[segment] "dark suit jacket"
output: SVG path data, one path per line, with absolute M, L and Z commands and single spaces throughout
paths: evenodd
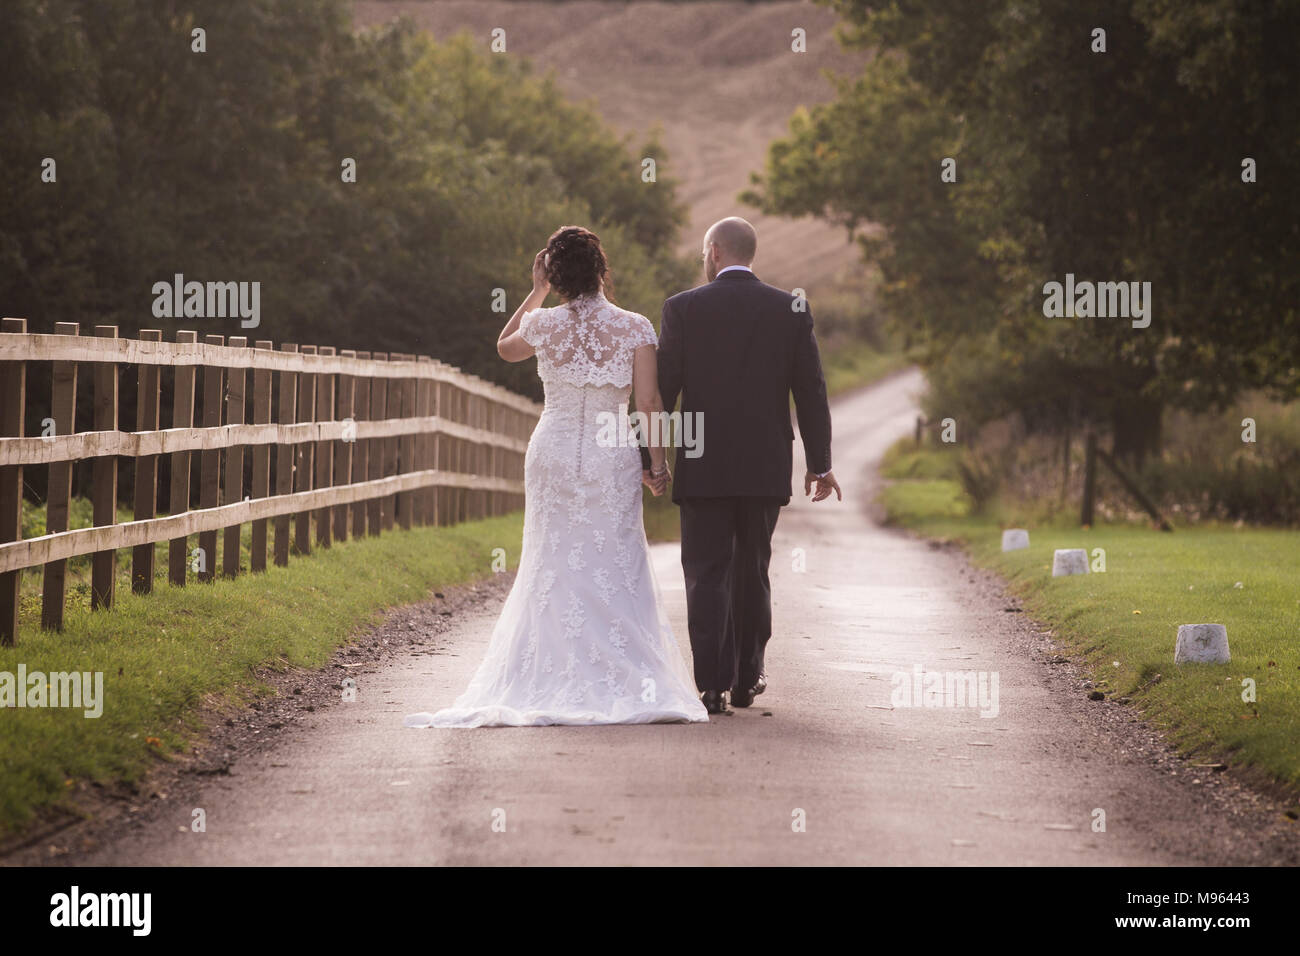
M 679 444 L 675 458 L 672 500 L 693 497 L 740 496 L 791 498 L 793 458 L 789 397 L 793 392 L 807 468 L 817 474 L 831 470 L 831 422 L 824 378 L 810 310 L 795 311 L 793 294 L 760 282 L 752 272 L 733 269 L 707 284 L 675 295 L 664 302 L 658 352 L 659 385 L 665 408 L 672 410 L 681 396 L 681 416 L 698 416 L 703 426 L 696 458 Z M 648 455 L 643 451 L 643 462 L 648 469 Z

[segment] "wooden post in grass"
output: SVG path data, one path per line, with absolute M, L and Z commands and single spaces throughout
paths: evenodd
M 417 414 L 421 417 L 430 417 L 434 415 L 434 381 L 427 378 L 418 379 Z M 435 486 L 428 486 L 419 492 L 418 522 L 424 525 L 433 525 L 435 521 Z M 428 470 L 433 468 L 433 435 L 427 431 L 422 431 L 417 440 L 417 469 Z M 432 357 L 422 355 L 417 358 L 428 370 L 434 367 Z
M 1110 455 L 1102 449 L 1096 449 L 1096 455 L 1105 464 L 1139 505 L 1153 518 L 1160 530 L 1169 532 L 1173 531 L 1173 526 L 1163 515 L 1152 501 L 1130 477 L 1124 472 Z
M 196 365 L 176 366 L 174 382 L 172 428 L 192 428 L 194 424 Z M 191 451 L 185 450 L 171 453 L 171 486 L 168 509 L 173 516 L 189 511 L 191 475 Z M 188 537 L 183 536 L 168 540 L 169 581 L 176 586 L 185 586 L 189 564 Z M 197 343 L 196 331 L 177 331 L 177 344 L 184 345 Z
M 433 378 L 421 378 L 420 416 L 431 419 L 437 409 L 434 397 L 435 392 Z M 426 524 L 437 524 L 437 507 L 438 491 L 437 485 L 429 485 L 422 494 L 425 503 L 421 508 L 421 520 Z M 420 471 L 428 471 L 433 467 L 433 432 L 421 432 L 420 437 Z M 425 363 L 425 368 L 433 368 L 433 357 L 428 355 L 420 355 L 420 362 Z
M 138 365 L 136 432 L 157 431 L 160 424 L 160 365 Z M 134 520 L 147 520 L 156 516 L 158 455 L 142 455 L 135 459 Z M 155 544 L 149 543 L 133 547 L 132 555 L 132 591 L 138 594 L 151 593 L 155 566 Z M 141 341 L 161 342 L 161 330 L 144 329 L 138 334 Z
M 246 369 L 232 367 L 227 370 L 226 405 L 226 425 L 239 426 L 246 423 L 245 401 Z M 240 444 L 226 447 L 226 460 L 223 503 L 235 503 L 243 500 L 243 480 L 244 448 Z M 222 553 L 223 563 L 223 577 L 232 578 L 238 575 L 241 553 L 241 525 L 235 524 L 224 529 Z M 242 336 L 231 336 L 226 344 L 233 348 L 247 348 L 247 338 Z
M 297 396 L 298 384 L 296 371 L 277 371 L 279 393 L 277 422 L 281 427 L 295 423 L 297 415 Z M 295 460 L 297 456 L 297 446 L 281 443 L 276 450 L 276 495 L 285 495 L 293 492 Z M 287 566 L 289 557 L 291 517 L 288 513 L 274 517 L 274 561 L 277 566 Z M 279 350 L 286 353 L 297 353 L 298 344 L 282 343 Z
M 296 420 L 299 424 L 313 421 L 316 405 L 316 374 L 304 372 L 299 374 Z M 300 442 L 295 445 L 294 491 L 312 490 L 314 445 L 310 442 Z M 302 556 L 311 552 L 310 512 L 304 511 L 294 515 L 294 546 Z M 317 350 L 315 345 L 302 345 L 299 351 L 305 355 L 315 355 Z
M 397 380 L 400 398 L 398 414 L 403 420 L 415 417 L 416 392 L 414 379 L 403 378 Z M 415 434 L 407 433 L 401 436 L 398 443 L 398 461 L 394 473 L 399 474 L 414 471 L 413 462 L 415 442 Z M 415 492 L 407 491 L 398 493 L 396 503 L 396 516 L 402 529 L 410 530 L 412 526 Z M 414 356 L 410 354 L 400 354 L 397 358 L 404 362 L 414 362 Z
M 457 423 L 467 423 L 465 399 L 467 395 L 461 388 L 453 386 L 451 390 L 450 418 Z M 451 469 L 458 473 L 465 473 L 465 441 L 461 438 L 451 438 L 449 462 Z M 466 519 L 465 505 L 467 492 L 463 487 L 456 487 L 451 490 L 452 502 L 451 523 L 460 523 Z M 453 371 L 459 372 L 459 368 L 453 367 Z
M 336 375 L 332 373 L 321 373 L 316 376 L 316 405 L 315 422 L 329 422 L 334 420 L 335 383 Z M 315 443 L 315 489 L 329 487 L 333 479 L 333 441 L 322 440 Z M 324 548 L 329 548 L 332 542 L 331 525 L 331 507 L 321 507 L 315 511 L 316 536 L 318 544 Z M 321 346 L 318 350 L 318 355 L 331 357 L 335 355 L 335 347 Z
M 253 370 L 253 424 L 269 424 L 271 420 L 272 386 L 271 370 L 259 368 Z M 264 443 L 253 445 L 252 456 L 251 499 L 267 498 L 270 493 L 270 446 Z M 265 572 L 267 557 L 267 518 L 253 520 L 251 527 L 250 558 L 250 572 Z M 269 340 L 256 340 L 254 347 L 260 350 L 271 350 L 274 344 Z
M 219 428 L 222 423 L 222 413 L 224 386 L 224 371 L 223 367 L 204 365 L 203 370 L 203 427 L 208 428 Z M 218 507 L 220 503 L 220 471 L 221 451 L 218 447 L 200 451 L 200 509 L 209 509 Z M 201 531 L 198 538 L 203 570 L 197 573 L 198 580 L 208 583 L 216 579 L 217 530 Z M 210 334 L 205 336 L 205 344 L 219 346 L 224 344 L 224 336 Z
M 374 376 L 371 380 L 370 405 L 370 419 L 375 420 L 382 420 L 388 417 L 387 410 L 387 393 L 388 379 Z M 369 479 L 373 480 L 384 477 L 388 438 L 374 438 L 368 440 Z M 391 515 L 386 522 L 385 515 L 385 498 L 373 497 L 367 501 L 367 531 L 370 536 L 379 536 L 383 527 L 391 527 Z M 379 361 L 386 361 L 389 356 L 385 352 L 374 352 L 373 359 Z
M 94 459 L 92 474 L 93 523 L 96 527 L 116 525 L 117 473 L 117 455 L 101 455 Z M 96 362 L 94 369 L 94 409 L 93 418 L 95 431 L 118 431 L 118 405 L 119 371 L 118 364 L 113 362 Z M 91 602 L 92 610 L 113 605 L 115 592 L 116 552 L 111 548 L 94 553 L 92 560 L 92 581 Z M 96 337 L 114 339 L 118 338 L 118 327 L 103 325 L 95 328 Z
M 76 362 L 59 361 L 52 363 L 51 416 L 54 422 L 54 435 L 72 435 L 75 431 L 75 413 L 78 366 Z M 48 477 L 46 534 L 68 531 L 73 471 L 73 461 L 59 461 L 50 463 Z M 42 596 L 42 629 L 60 631 L 63 627 L 63 614 L 65 599 L 67 558 L 49 562 L 44 566 Z M 54 333 L 75 336 L 79 334 L 79 324 L 70 322 L 57 322 Z
M 438 525 L 448 524 L 447 515 L 449 497 L 447 488 L 437 486 L 434 490 L 434 522 Z M 447 411 L 446 386 L 444 382 L 436 381 L 433 384 L 433 413 L 441 419 L 445 418 Z M 432 467 L 441 470 L 445 468 L 446 450 L 446 438 L 440 431 L 433 435 Z
M 350 439 L 346 435 L 334 443 L 333 483 L 336 487 L 351 483 L 353 450 L 356 444 L 354 430 Z M 354 405 L 356 377 L 340 373 L 336 378 L 336 392 L 335 401 L 337 418 L 354 427 L 356 422 Z M 333 535 L 336 540 L 345 541 L 348 536 L 348 518 L 350 507 L 346 504 L 333 505 Z M 355 350 L 341 350 L 339 354 L 345 358 L 356 359 Z
M 1064 423 L 1063 445 L 1062 452 L 1062 482 L 1060 494 L 1060 503 L 1063 508 L 1067 500 L 1070 470 L 1071 436 L 1071 409 L 1067 407 Z
M 353 378 L 354 398 L 354 418 L 358 423 L 371 419 L 370 406 L 371 387 L 372 379 L 368 376 L 358 376 Z M 356 483 L 367 480 L 369 473 L 369 454 L 374 440 L 368 439 L 360 439 L 353 443 L 350 481 Z M 354 537 L 361 537 L 366 534 L 368 509 L 366 500 L 358 500 L 351 505 L 352 521 L 352 533 Z M 359 351 L 356 358 L 369 361 L 370 351 Z
M 1083 493 L 1080 522 L 1085 526 L 1092 526 L 1094 519 L 1095 490 L 1097 447 L 1096 433 L 1090 429 L 1086 432 L 1085 443 L 1085 465 Z
M 400 419 L 402 415 L 402 388 L 400 379 L 387 379 L 386 414 L 387 419 Z M 384 439 L 384 454 L 382 474 L 385 478 L 398 474 L 399 437 L 393 436 Z M 397 494 L 393 493 L 383 497 L 383 530 L 390 531 L 394 529 L 396 516 Z M 399 353 L 389 353 L 390 360 L 399 361 L 403 356 Z
M 26 369 L 25 361 L 0 362 L 0 437 L 22 437 L 24 432 Z M 21 511 L 22 503 L 22 465 L 0 466 L 0 542 L 20 541 L 22 534 Z M 22 569 L 0 573 L 0 645 L 11 646 L 16 645 Z M 26 333 L 27 321 L 22 318 L 4 318 L 0 330 L 7 333 Z M 18 693 L 26 693 L 21 687 Z

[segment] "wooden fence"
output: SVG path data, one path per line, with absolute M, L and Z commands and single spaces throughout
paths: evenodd
M 140 594 L 153 588 L 155 543 L 168 540 L 168 577 L 181 586 L 195 565 L 199 581 L 215 578 L 218 539 L 222 539 L 221 575 L 234 578 L 240 571 L 240 525 L 251 522 L 250 572 L 265 571 L 269 542 L 276 565 L 287 565 L 291 548 L 304 555 L 316 546 L 398 527 L 448 523 L 507 512 L 523 506 L 523 458 L 540 405 L 426 356 L 361 352 L 257 340 L 250 349 L 246 338 L 178 332 L 176 343 L 164 343 L 158 330 L 141 330 L 138 340 L 121 339 L 116 326 L 95 326 L 95 337 L 81 337 L 76 323 L 57 323 L 56 334 L 28 334 L 25 319 L 5 318 L 0 329 L 0 644 L 16 643 L 22 570 L 43 566 L 42 627 L 62 629 L 67 558 L 91 554 L 91 608 L 113 605 L 117 548 L 132 547 L 131 585 Z M 23 467 L 49 465 L 46 535 L 22 540 Z M 41 437 L 23 437 L 28 404 L 45 409 L 45 396 L 27 396 L 26 369 L 31 362 L 52 362 L 52 391 Z M 92 458 L 93 527 L 68 530 L 73 464 Z M 123 366 L 136 366 L 136 431 L 119 431 L 119 382 Z M 119 458 L 134 458 L 134 521 L 116 522 Z M 75 432 L 80 364 L 90 365 L 94 430 Z M 170 429 L 160 429 L 163 367 L 174 369 Z M 158 516 L 159 456 L 169 456 L 168 515 Z M 197 463 L 199 508 L 191 509 L 191 468 Z M 193 561 L 188 538 L 197 534 L 200 561 Z

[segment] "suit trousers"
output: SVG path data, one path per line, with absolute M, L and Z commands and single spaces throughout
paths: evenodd
M 789 502 L 787 498 L 747 497 L 691 497 L 680 500 L 681 554 L 686 590 L 689 632 L 697 688 L 702 692 L 752 686 L 763 671 L 765 647 L 771 635 L 771 610 L 769 574 L 771 541 L 781 506 Z

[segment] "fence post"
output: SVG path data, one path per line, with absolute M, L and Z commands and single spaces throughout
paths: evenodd
M 1095 490 L 1097 451 L 1097 441 L 1095 432 L 1090 429 L 1086 432 L 1085 447 L 1085 467 L 1083 493 L 1080 521 L 1081 525 L 1091 526 L 1094 521 Z
M 471 474 L 479 478 L 483 473 L 483 447 L 477 439 L 469 445 Z M 483 401 L 480 395 L 469 394 L 469 424 L 476 429 L 481 428 Z M 482 517 L 483 507 L 483 492 L 475 488 L 471 493 L 471 518 L 476 519 Z
M 203 365 L 203 424 L 205 428 L 217 428 L 221 427 L 224 384 L 224 370 L 221 366 Z M 220 471 L 221 449 L 204 449 L 199 453 L 200 465 L 200 509 L 216 508 L 220 502 Z M 199 533 L 199 547 L 201 554 L 203 570 L 197 573 L 198 580 L 208 583 L 216 579 L 217 531 L 211 530 Z M 210 334 L 205 336 L 205 344 L 219 346 L 223 345 L 225 336 Z
M 117 523 L 116 509 L 117 489 L 117 456 L 105 455 L 94 458 L 92 473 L 93 521 L 94 526 L 111 526 Z M 118 418 L 119 369 L 117 362 L 96 362 L 94 370 L 94 431 L 118 431 Z M 116 552 L 112 548 L 94 553 L 92 560 L 92 577 L 91 608 L 112 607 L 114 601 L 116 568 Z M 114 326 L 96 326 L 96 337 L 118 339 L 118 328 Z
M 415 416 L 416 398 L 415 379 L 404 378 L 398 379 L 400 394 L 399 414 L 402 419 L 409 420 Z M 415 435 L 408 432 L 401 436 L 399 442 L 399 462 L 395 474 L 408 473 L 414 470 Z M 413 522 L 414 504 L 416 495 L 415 491 L 405 491 L 397 495 L 397 517 L 403 530 L 410 530 Z M 397 357 L 404 362 L 414 361 L 414 355 L 404 353 Z
M 489 458 L 490 445 L 480 440 L 476 447 L 476 463 L 475 472 L 477 476 L 482 477 L 490 475 Z M 488 416 L 489 408 L 487 399 L 481 396 L 476 396 L 477 413 L 475 417 L 475 426 L 481 429 L 487 429 L 489 420 Z M 484 488 L 478 492 L 478 507 L 476 517 L 485 518 L 489 512 L 490 492 Z
M 417 380 L 417 415 L 424 419 L 434 415 L 434 397 L 433 379 L 423 377 Z M 433 525 L 435 521 L 434 486 L 430 485 L 419 490 L 417 519 L 421 525 Z M 421 430 L 417 440 L 417 468 L 422 471 L 433 469 L 433 435 L 427 430 Z M 421 364 L 423 373 L 430 371 L 434 365 L 431 356 L 420 355 L 416 360 Z
M 333 486 L 349 485 L 351 479 L 353 449 L 355 445 L 355 431 L 352 441 L 340 440 L 334 443 Z M 355 428 L 354 400 L 355 396 L 355 377 L 348 374 L 337 374 L 336 406 L 338 419 L 345 421 L 351 419 Z M 346 503 L 333 506 L 333 535 L 336 540 L 345 541 L 348 536 L 348 521 L 349 507 Z M 356 359 L 355 350 L 341 350 L 339 354 L 343 358 Z
M 269 424 L 271 420 L 272 386 L 271 370 L 258 368 L 253 370 L 253 424 L 258 425 Z M 270 491 L 270 445 L 258 442 L 252 450 L 251 498 L 256 499 L 268 498 Z M 250 572 L 265 572 L 267 556 L 267 519 L 263 518 L 252 521 L 250 549 Z M 259 350 L 271 350 L 274 344 L 269 340 L 256 340 L 254 347 Z
M 295 423 L 297 414 L 297 373 L 285 370 L 277 373 L 279 392 L 278 414 L 277 421 L 282 426 Z M 294 478 L 294 466 L 297 446 L 282 444 L 277 446 L 276 479 L 276 495 L 286 495 L 293 492 Z M 277 566 L 287 566 L 290 547 L 290 514 L 283 514 L 274 517 L 274 561 Z M 281 343 L 280 350 L 285 353 L 298 353 L 297 344 Z
M 245 396 L 246 372 L 245 368 L 230 368 L 227 372 L 226 405 L 227 409 L 226 424 L 230 426 L 244 425 L 246 421 L 246 400 Z M 244 449 L 243 445 L 230 445 L 225 450 L 226 462 L 224 488 L 222 500 L 225 504 L 243 501 L 243 479 Z M 225 528 L 222 552 L 224 577 L 235 578 L 239 570 L 241 554 L 241 525 L 237 524 Z M 230 348 L 247 348 L 247 338 L 242 336 L 231 336 L 226 343 Z
M 504 434 L 508 421 L 507 409 L 503 405 L 494 402 L 492 406 L 493 416 L 493 429 L 496 434 Z M 492 450 L 493 462 L 493 474 L 499 478 L 504 478 L 507 450 L 499 446 L 494 446 Z M 492 492 L 493 505 L 492 514 L 499 515 L 505 512 L 504 501 L 504 493 L 499 491 Z
M 192 428 L 194 424 L 196 365 L 183 365 L 175 368 L 172 428 Z M 173 516 L 189 511 L 191 475 L 191 451 L 177 451 L 171 455 L 171 486 L 168 509 Z M 186 584 L 189 561 L 187 536 L 168 540 L 169 579 L 174 586 L 182 586 Z M 197 333 L 193 331 L 177 331 L 177 344 L 197 344 Z
M 384 476 L 389 438 L 375 438 L 368 441 L 369 478 L 373 480 Z M 385 500 L 377 496 L 367 500 L 367 523 L 368 533 L 373 536 L 379 536 L 383 528 L 391 527 L 391 515 L 385 516 Z M 374 376 L 371 380 L 370 414 L 371 420 L 383 420 L 387 418 L 387 391 L 388 379 Z M 377 361 L 386 361 L 388 357 L 387 353 L 375 352 L 372 358 Z
M 435 510 L 434 522 L 439 525 L 448 525 L 447 514 L 449 495 L 446 486 L 439 485 L 434 488 Z M 433 413 L 443 422 L 447 412 L 446 389 L 445 382 L 435 380 L 433 399 Z M 447 444 L 444 434 L 440 431 L 433 436 L 433 467 L 441 471 L 445 466 Z
M 52 363 L 51 411 L 56 435 L 72 435 L 75 431 L 75 413 L 78 363 L 60 361 Z M 71 460 L 50 463 L 48 477 L 46 520 L 46 534 L 68 531 L 73 467 Z M 44 567 L 42 594 L 42 629 L 62 631 L 66 581 L 66 558 L 49 562 Z M 79 335 L 78 323 L 58 322 L 55 326 L 55 334 Z
M 160 365 L 140 364 L 137 371 L 137 401 L 136 432 L 159 430 L 160 416 Z M 158 455 L 137 456 L 135 463 L 134 520 L 147 520 L 155 517 L 157 504 L 157 481 Z M 146 594 L 152 591 L 155 563 L 155 543 L 134 546 L 132 553 L 132 591 L 138 594 Z M 141 329 L 138 336 L 141 341 L 161 342 L 162 330 Z
M 371 419 L 370 408 L 371 380 L 370 376 L 358 376 L 353 378 L 354 398 L 354 417 L 358 423 Z M 367 439 L 358 440 L 353 445 L 350 482 L 356 483 L 366 481 L 369 471 L 369 451 L 373 440 Z M 363 537 L 367 532 L 367 501 L 358 499 L 352 505 L 352 533 L 354 537 Z M 367 362 L 370 358 L 370 351 L 357 351 L 357 358 Z
M 452 399 L 452 419 L 459 423 L 467 423 L 467 396 L 463 389 L 457 384 L 454 388 Z M 466 470 L 466 441 L 461 438 L 452 438 L 451 467 L 458 474 L 464 474 Z M 454 506 L 452 517 L 453 524 L 466 520 L 466 504 L 468 497 L 467 490 L 462 486 L 453 488 Z M 460 369 L 453 367 L 453 371 L 459 373 Z
M 26 363 L 21 361 L 0 363 L 0 437 L 22 437 L 24 432 Z M 22 533 L 21 511 L 23 482 L 21 465 L 0 466 L 0 543 L 20 540 Z M 16 646 L 22 568 L 0 574 L 0 645 Z M 4 318 L 0 330 L 7 333 L 27 333 L 27 320 L 22 318 Z M 25 693 L 25 688 L 19 688 L 18 693 Z
M 402 394 L 401 379 L 386 379 L 387 390 L 385 414 L 388 419 L 401 419 Z M 384 452 L 383 473 L 385 477 L 397 475 L 398 469 L 399 437 L 393 436 L 384 440 Z M 384 530 L 391 530 L 395 527 L 397 494 L 391 494 L 383 498 L 383 514 L 382 521 Z M 389 353 L 389 359 L 396 361 L 401 359 L 401 353 Z
M 296 419 L 299 424 L 313 422 L 316 406 L 316 377 L 314 373 L 303 372 L 299 374 L 298 385 L 297 414 Z M 295 453 L 295 491 L 312 490 L 314 446 L 313 442 L 300 442 L 294 445 Z M 294 515 L 294 541 L 296 550 L 303 555 L 309 554 L 311 549 L 310 512 L 304 511 Z M 313 345 L 302 345 L 299 351 L 305 355 L 315 355 L 318 349 Z
M 336 374 L 323 372 L 316 375 L 316 389 L 317 395 L 315 421 L 319 423 L 335 421 L 335 384 Z M 333 478 L 333 440 L 319 440 L 315 448 L 315 488 L 320 489 L 331 486 Z M 323 506 L 315 510 L 316 535 L 318 543 L 322 548 L 329 548 L 332 542 L 331 527 L 331 507 Z M 335 347 L 321 346 L 318 350 L 318 355 L 330 357 L 335 356 Z
M 412 380 L 414 395 L 414 417 L 423 418 L 427 415 L 426 406 L 428 402 L 428 379 L 417 377 Z M 426 514 L 428 499 L 428 487 L 421 487 L 413 491 L 413 505 L 412 516 L 413 524 L 421 526 L 427 523 Z M 427 433 L 423 428 L 414 435 L 412 467 L 413 471 L 423 471 L 427 466 L 425 462 Z M 423 373 L 426 356 L 413 356 L 419 372 Z

